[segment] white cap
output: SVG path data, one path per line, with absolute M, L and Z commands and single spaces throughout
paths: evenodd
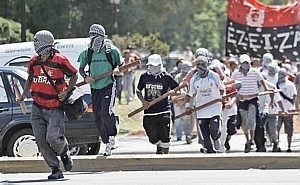
M 266 63 L 271 63 L 274 59 L 273 55 L 270 53 L 265 53 L 263 56 L 263 62 Z
M 148 61 L 146 65 L 151 65 L 155 66 L 162 65 L 162 59 L 160 55 L 156 54 L 153 54 L 148 57 Z
M 250 64 L 251 62 L 250 58 L 247 54 L 244 54 L 240 55 L 240 63 L 247 62 Z

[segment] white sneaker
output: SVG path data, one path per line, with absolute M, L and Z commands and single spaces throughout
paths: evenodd
M 110 136 L 109 139 L 109 143 L 106 144 L 106 146 L 105 151 L 103 155 L 106 156 L 111 156 L 112 154 L 112 148 L 114 140 L 114 136 Z
M 115 136 L 112 140 L 111 150 L 112 149 L 113 150 L 118 148 L 118 142 L 116 137 Z

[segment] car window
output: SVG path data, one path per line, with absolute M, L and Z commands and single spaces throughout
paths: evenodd
M 16 94 L 13 87 L 14 84 L 17 84 L 19 90 L 21 94 L 23 93 L 25 85 L 25 80 L 13 74 L 8 74 L 7 77 L 12 90 L 13 90 L 14 96 L 15 98 L 16 96 Z M 31 96 L 29 92 L 27 95 L 27 98 L 31 98 Z
M 0 77 L 0 102 L 8 102 L 7 94 L 6 94 L 3 81 L 1 74 Z

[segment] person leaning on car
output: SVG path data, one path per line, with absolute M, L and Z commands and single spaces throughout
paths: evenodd
M 58 156 L 60 156 L 66 171 L 70 171 L 73 165 L 73 164 L 68 147 L 68 143 L 65 137 L 65 132 L 64 113 L 62 109 L 62 102 L 73 88 L 78 78 L 77 71 L 70 63 L 67 58 L 54 49 L 54 38 L 51 32 L 46 30 L 41 30 L 36 33 L 34 37 L 34 47 L 36 54 L 29 60 L 27 71 L 29 75 L 25 85 L 24 91 L 22 95 L 21 102 L 25 98 L 30 89 L 34 101 L 32 106 L 31 119 L 31 123 L 38 147 L 48 166 L 52 169 L 52 173 L 48 177 L 48 179 L 59 179 L 64 178 L 63 174 L 60 168 Z M 53 81 L 60 93 L 59 95 L 49 81 L 42 68 L 41 64 L 43 65 L 46 71 Z M 69 85 L 67 87 L 64 76 L 70 77 Z

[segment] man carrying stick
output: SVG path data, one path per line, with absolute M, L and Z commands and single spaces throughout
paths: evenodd
M 158 98 L 172 89 L 177 88 L 178 84 L 171 75 L 167 73 L 163 67 L 161 56 L 157 54 L 153 54 L 149 56 L 147 65 L 149 70 L 142 74 L 139 80 L 137 88 L 137 95 L 143 105 L 144 110 L 143 125 L 150 142 L 155 145 L 157 145 L 157 149 L 156 154 L 168 154 L 170 145 L 170 126 L 171 120 L 170 103 L 167 97 L 150 107 L 149 103 Z M 141 94 L 144 88 L 144 96 Z
M 112 155 L 111 150 L 113 146 L 117 132 L 116 123 L 116 118 L 113 109 L 114 104 L 115 100 L 116 90 L 116 85 L 114 77 L 110 75 L 95 81 L 96 77 L 111 71 L 114 70 L 114 74 L 118 72 L 118 66 L 122 66 L 123 62 L 118 48 L 113 45 L 109 44 L 105 39 L 105 30 L 103 26 L 98 24 L 92 24 L 89 31 L 90 41 L 89 48 L 87 48 L 81 52 L 78 58 L 80 65 L 79 71 L 85 82 L 91 85 L 92 102 L 95 124 L 100 134 L 102 141 L 106 146 L 105 151 L 103 155 L 108 156 Z M 89 74 L 86 75 L 85 68 L 89 64 Z
M 251 146 L 253 143 L 255 130 L 256 126 L 256 122 L 259 121 L 258 100 L 258 95 L 259 91 L 258 86 L 259 81 L 263 86 L 266 92 L 268 88 L 265 83 L 262 76 L 258 71 L 251 67 L 251 61 L 249 56 L 243 53 L 240 57 L 240 62 L 241 64 L 239 70 L 235 71 L 232 75 L 232 79 L 240 81 L 243 84 L 239 92 L 240 96 L 239 97 L 240 99 L 238 103 L 238 109 L 239 113 L 238 118 L 240 118 L 241 126 L 245 136 L 246 140 L 244 152 L 247 153 L 251 151 Z
M 204 141 L 204 149 L 203 149 L 205 153 L 215 153 L 218 148 L 215 143 L 215 151 L 213 148 L 211 141 L 211 139 L 216 143 L 218 143 L 221 134 L 220 129 L 220 125 L 222 108 L 221 99 L 225 89 L 225 86 L 221 80 L 218 74 L 208 69 L 208 59 L 203 56 L 199 56 L 196 60 L 196 72 L 189 82 L 189 90 L 187 96 L 187 101 L 196 94 L 195 101 L 196 107 L 203 105 L 213 100 L 219 100 L 219 102 L 210 105 L 204 108 L 197 111 L 197 118 L 200 129 L 200 134 Z M 187 102 L 186 107 L 187 111 L 191 110 L 192 105 L 189 105 Z

